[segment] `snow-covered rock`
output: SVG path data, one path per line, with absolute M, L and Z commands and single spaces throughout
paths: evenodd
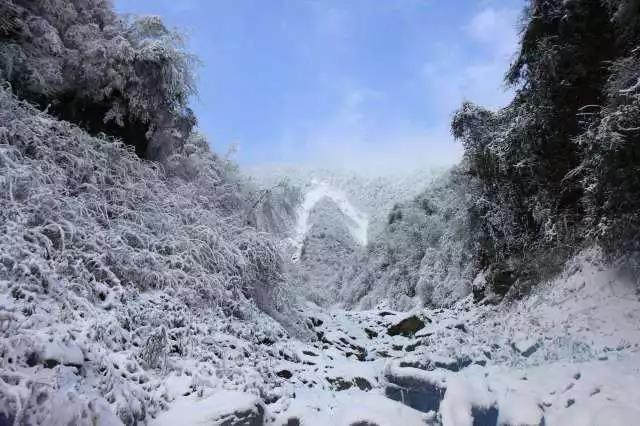
M 169 410 L 161 414 L 158 418 L 151 422 L 151 426 L 173 426 L 177 425 L 190 426 L 263 426 L 265 407 L 260 399 L 252 395 L 235 391 L 219 391 L 205 398 L 185 397 L 176 401 Z

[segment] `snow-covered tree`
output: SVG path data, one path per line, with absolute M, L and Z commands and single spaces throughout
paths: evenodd
M 186 140 L 196 120 L 186 104 L 195 89 L 193 69 L 196 59 L 185 51 L 183 37 L 166 27 L 158 17 L 124 18 L 115 14 L 109 0 L 54 0 L 48 1 L 2 0 L 0 8 L 4 11 L 0 34 L 0 79 L 8 81 L 17 95 L 37 104 L 63 119 L 78 123 L 93 133 L 103 132 L 121 139 L 135 147 L 138 155 L 149 159 L 163 160 Z
M 499 293 L 526 291 L 530 284 L 559 269 L 566 259 L 582 246 L 597 241 L 619 247 L 618 256 L 637 241 L 638 222 L 637 205 L 632 200 L 638 199 L 638 184 L 634 172 L 640 163 L 637 148 L 637 54 L 640 38 L 638 21 L 639 3 L 634 0 L 595 1 L 589 0 L 531 0 L 525 12 L 520 49 L 505 79 L 517 89 L 515 99 L 504 109 L 494 112 L 466 103 L 453 117 L 452 132 L 464 145 L 466 162 L 471 173 L 480 180 L 479 192 L 474 193 L 473 211 L 482 219 L 479 224 L 483 237 L 474 255 L 480 265 L 493 271 L 491 284 Z

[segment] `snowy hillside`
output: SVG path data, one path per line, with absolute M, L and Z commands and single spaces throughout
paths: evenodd
M 292 241 L 295 248 L 295 252 L 293 256 L 293 262 L 297 261 L 301 256 L 304 244 L 304 240 L 315 222 L 309 218 L 318 203 L 326 199 L 333 203 L 341 212 L 345 220 L 342 221 L 353 239 L 363 247 L 367 244 L 369 222 L 367 216 L 353 205 L 343 190 L 332 187 L 327 183 L 313 179 L 305 193 L 304 198 L 296 213 L 296 223 L 292 237 Z
M 340 206 L 328 198 L 322 198 L 312 209 L 309 214 L 310 229 L 306 233 L 301 243 L 299 251 L 294 256 L 292 268 L 298 275 L 297 281 L 300 283 L 307 298 L 323 306 L 334 305 L 338 300 L 338 293 L 347 278 L 344 271 L 347 266 L 356 262 L 358 253 L 362 252 L 364 248 L 354 236 L 352 229 L 358 224 L 344 213 Z
M 331 169 L 326 168 L 322 169 L 287 166 L 264 166 L 244 169 L 244 172 L 254 180 L 257 185 L 264 187 L 276 184 L 284 180 L 291 185 L 300 188 L 303 193 L 312 192 L 319 182 L 336 191 L 340 191 L 356 210 L 360 211 L 368 216 L 368 231 L 369 239 L 382 230 L 388 214 L 394 204 L 408 200 L 417 195 L 430 185 L 433 180 L 444 173 L 446 169 L 419 170 L 409 171 L 403 174 L 399 173 L 379 176 L 374 176 L 360 174 L 347 170 Z
M 177 370 L 197 378 L 192 391 L 233 382 L 234 371 L 242 371 L 242 383 L 255 389 L 275 389 L 269 378 L 242 366 L 255 364 L 252 357 L 269 357 L 264 350 L 249 350 L 250 356 L 226 364 L 231 354 L 209 349 L 223 342 L 236 342 L 238 348 L 258 345 L 286 334 L 282 326 L 263 312 L 284 313 L 282 321 L 295 331 L 295 313 L 284 303 L 281 257 L 274 243 L 253 229 L 244 226 L 239 217 L 226 215 L 228 204 L 242 205 L 217 159 L 204 151 L 199 154 L 204 172 L 191 180 L 176 176 L 169 167 L 165 172 L 137 157 L 118 142 L 90 136 L 81 129 L 33 109 L 2 89 L 0 95 L 0 180 L 2 207 L 0 214 L 0 333 L 0 409 L 2 424 L 134 424 L 147 421 L 169 406 L 171 377 Z M 182 162 L 196 161 L 196 157 L 174 156 L 174 169 L 180 171 Z

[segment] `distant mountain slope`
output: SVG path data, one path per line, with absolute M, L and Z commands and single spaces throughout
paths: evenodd
M 368 233 L 371 238 L 382 230 L 388 214 L 394 204 L 408 200 L 417 195 L 431 184 L 434 179 L 444 173 L 445 169 L 432 169 L 411 171 L 404 174 L 400 174 L 376 176 L 368 176 L 345 170 L 334 170 L 326 168 L 311 168 L 277 165 L 248 168 L 243 171 L 259 186 L 266 187 L 274 185 L 285 180 L 292 186 L 299 187 L 304 194 L 314 186 L 313 182 L 318 181 L 345 193 L 349 201 L 359 210 L 367 214 L 369 220 Z
M 353 205 L 344 191 L 334 188 L 324 182 L 313 181 L 306 191 L 302 202 L 299 206 L 296 213 L 296 225 L 292 238 L 295 251 L 293 255 L 294 262 L 301 257 L 304 241 L 313 227 L 320 225 L 333 235 L 339 236 L 338 231 L 329 229 L 333 225 L 343 233 L 350 235 L 352 239 L 362 246 L 366 246 L 368 239 L 369 218 Z M 340 211 L 332 215 L 320 214 L 316 212 L 325 210 L 328 202 Z
M 300 271 L 300 279 L 304 284 L 306 294 L 313 300 L 320 304 L 335 303 L 337 294 L 344 283 L 345 276 L 344 272 L 347 267 L 357 261 L 355 254 L 363 249 L 361 242 L 355 240 L 352 230 L 356 224 L 353 219 L 346 215 L 333 199 L 325 197 L 319 200 L 309 212 L 308 223 L 309 228 L 303 238 L 296 264 Z

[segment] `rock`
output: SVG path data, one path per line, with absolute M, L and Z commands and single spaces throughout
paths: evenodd
M 486 271 L 482 271 L 481 273 L 476 276 L 472 283 L 471 287 L 473 296 L 473 300 L 476 304 L 482 301 L 485 297 L 485 292 L 487 284 L 486 277 Z
M 323 323 L 323 321 L 317 318 L 311 317 L 309 318 L 311 322 L 314 327 L 318 327 L 322 325 Z
M 474 303 L 480 303 L 485 297 L 485 288 L 483 287 L 472 287 L 472 291 L 473 299 Z
M 516 391 L 511 391 L 504 395 L 499 404 L 500 412 L 500 420 L 501 424 L 510 425 L 545 426 L 544 407 L 551 407 L 548 401 L 541 403 L 536 397 L 525 392 L 521 393 Z
M 15 420 L 13 415 L 0 412 L 0 426 L 6 426 L 13 425 Z
M 369 329 L 370 328 L 365 328 L 364 330 L 370 340 L 371 339 L 378 337 L 378 333 L 373 330 Z
M 464 324 L 460 323 L 461 324 L 457 324 L 453 327 L 465 333 L 467 332 L 466 326 Z
M 412 408 L 425 413 L 432 411 L 437 411 L 445 393 L 445 389 L 433 383 L 416 383 L 410 388 L 394 385 L 388 385 L 385 389 L 385 396 L 393 400 L 403 403 Z
M 300 426 L 301 424 L 301 422 L 299 418 L 295 417 L 292 417 L 286 420 L 288 421 L 282 425 L 284 426 Z
M 353 387 L 354 385 L 361 390 L 365 391 L 369 391 L 373 388 L 369 381 L 362 377 L 356 377 L 350 380 L 346 379 L 342 377 L 326 377 L 327 381 L 335 391 L 340 391 L 347 390 Z
M 516 272 L 507 266 L 502 264 L 498 265 L 494 265 L 491 271 L 486 275 L 486 281 L 488 285 L 497 295 L 504 296 L 516 281 L 517 276 Z
M 60 364 L 80 368 L 84 362 L 84 356 L 82 351 L 79 346 L 72 342 L 57 340 L 58 339 L 44 343 L 44 344 L 38 354 L 35 354 L 36 359 L 41 361 L 46 368 L 53 368 Z
M 405 351 L 409 352 L 413 352 L 417 347 L 421 345 L 421 343 L 422 342 L 418 341 L 413 344 L 406 345 L 405 347 Z
M 476 378 L 471 379 L 462 375 L 450 375 L 447 381 L 447 389 L 444 398 L 439 407 L 439 412 L 443 424 L 463 424 L 477 426 L 497 426 L 499 414 L 500 414 L 495 396 L 487 385 L 482 379 Z M 501 425 L 524 425 L 524 423 L 512 423 L 508 421 L 505 422 L 501 416 Z M 515 411 L 519 410 L 517 405 L 511 408 Z
M 353 383 L 341 377 L 329 378 L 331 377 L 326 377 L 326 379 L 330 384 L 335 391 L 341 391 L 349 389 L 353 386 Z
M 254 395 L 233 391 L 219 391 L 208 397 L 203 399 L 189 397 L 176 401 L 169 410 L 158 416 L 154 424 L 159 426 L 190 425 L 194 424 L 228 426 L 263 426 L 265 409 L 262 401 Z
M 395 363 L 392 363 L 385 373 L 385 377 L 388 383 L 385 389 L 385 395 L 392 400 L 398 401 L 412 408 L 425 413 L 438 410 L 446 391 L 446 381 L 441 373 L 417 371 L 411 368 L 402 368 L 394 367 Z
M 219 426 L 264 426 L 264 408 L 261 404 L 254 408 L 242 411 L 237 411 L 224 417 L 217 419 Z
M 283 370 L 277 371 L 276 374 L 277 376 L 285 379 L 289 379 L 292 377 L 292 373 L 288 370 L 284 369 Z
M 398 323 L 388 328 L 388 334 L 391 336 L 401 335 L 407 337 L 413 336 L 415 333 L 425 327 L 425 323 L 421 319 L 414 315 L 404 319 Z
M 512 348 L 523 356 L 528 357 L 538 350 L 540 345 L 537 339 L 522 339 L 511 344 Z
M 369 381 L 364 378 L 360 377 L 354 377 L 353 382 L 359 389 L 364 391 L 368 391 L 372 390 L 372 386 Z
M 488 407 L 484 407 L 472 406 L 471 411 L 471 415 L 473 419 L 473 426 L 496 426 L 498 423 L 498 418 L 499 412 L 498 408 L 494 405 Z
M 483 365 L 484 360 L 474 362 L 468 355 L 463 355 L 456 358 L 440 357 L 433 355 L 426 355 L 425 357 L 404 359 L 399 362 L 399 367 L 409 367 L 427 371 L 432 371 L 437 369 L 441 369 L 453 372 L 457 372 L 475 363 L 476 364 Z

